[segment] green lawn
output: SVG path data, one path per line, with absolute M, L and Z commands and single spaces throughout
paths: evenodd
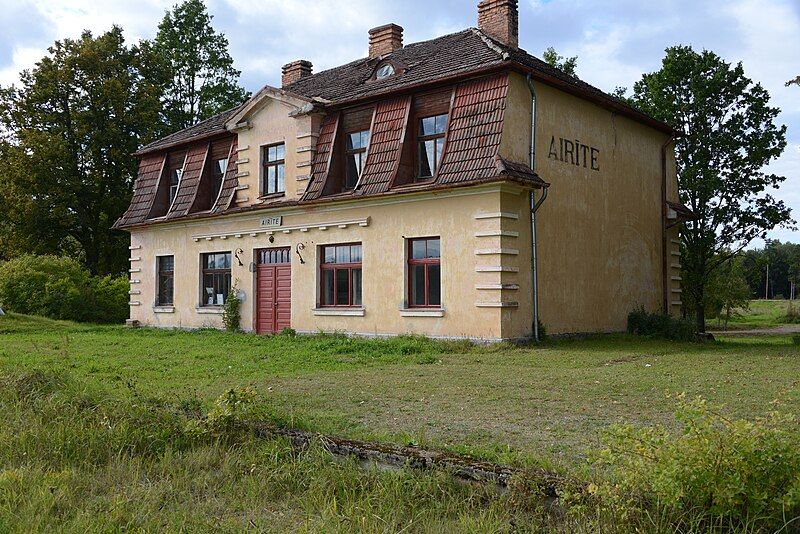
M 672 424 L 675 402 L 669 395 L 683 392 L 725 405 L 729 414 L 750 419 L 768 412 L 771 400 L 780 399 L 799 412 L 800 352 L 789 337 L 731 338 L 702 346 L 619 336 L 573 341 L 551 342 L 542 348 L 505 345 L 474 346 L 464 343 L 441 343 L 418 338 L 383 340 L 350 339 L 343 336 L 281 337 L 266 338 L 209 331 L 192 332 L 77 325 L 11 315 L 0 319 L 0 367 L 66 370 L 74 376 L 130 396 L 154 397 L 179 402 L 194 400 L 206 406 L 230 386 L 253 385 L 275 417 L 291 425 L 349 437 L 431 445 L 513 462 L 536 463 L 568 469 L 581 462 L 587 449 L 597 445 L 600 430 L 617 421 Z
M 745 329 L 772 328 L 781 326 L 789 323 L 786 320 L 787 311 L 790 304 L 788 300 L 762 300 L 750 300 L 749 310 L 739 310 L 738 314 L 730 318 L 728 326 L 731 329 Z M 708 325 L 709 329 L 719 328 L 723 325 L 716 320 L 711 320 Z M 791 304 L 797 310 L 800 306 L 800 301 L 796 301 Z
M 725 415 L 753 419 L 768 412 L 778 399 L 787 411 L 799 412 L 800 351 L 788 337 L 729 338 L 707 345 L 683 344 L 620 336 L 549 343 L 542 347 L 436 342 L 420 338 L 369 340 L 332 336 L 265 338 L 212 331 L 187 332 L 73 324 L 10 314 L 0 318 L 0 460 L 0 532 L 175 531 L 486 532 L 559 530 L 565 532 L 675 531 L 675 523 L 647 516 L 644 523 L 593 523 L 591 517 L 566 517 L 539 509 L 536 497 L 523 488 L 497 495 L 490 487 L 458 484 L 443 473 L 364 470 L 350 461 L 335 461 L 316 446 L 299 453 L 281 440 L 258 440 L 245 436 L 197 440 L 186 435 L 187 408 L 210 408 L 215 398 L 232 386 L 252 385 L 258 390 L 259 411 L 279 422 L 337 435 L 440 447 L 522 465 L 546 465 L 580 477 L 592 476 L 585 460 L 586 449 L 597 448 L 601 430 L 618 421 L 673 425 L 674 393 L 684 392 L 725 404 Z M 682 529 L 706 531 L 707 526 L 695 525 Z

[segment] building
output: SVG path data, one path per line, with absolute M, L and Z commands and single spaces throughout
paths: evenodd
M 624 330 L 628 312 L 637 307 L 675 312 L 680 306 L 677 224 L 688 211 L 678 203 L 672 129 L 611 96 L 544 63 L 518 47 L 517 0 L 483 0 L 478 7 L 478 27 L 404 47 L 401 28 L 393 23 L 369 31 L 369 57 L 313 75 L 309 61 L 296 61 L 283 67 L 282 88 L 265 87 L 242 105 L 142 148 L 131 206 L 115 225 L 131 234 L 131 324 L 189 328 L 221 326 L 221 306 L 234 286 L 242 299 L 242 328 L 267 335 L 290 327 L 300 332 L 339 331 L 364 335 L 420 334 L 430 336 L 492 340 L 532 338 L 538 318 L 551 334 Z

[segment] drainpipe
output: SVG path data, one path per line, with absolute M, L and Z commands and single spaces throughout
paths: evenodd
M 541 198 L 537 202 L 535 196 L 535 190 L 531 191 L 530 196 L 531 218 L 531 266 L 532 272 L 533 324 L 534 340 L 540 342 L 539 327 L 539 304 L 537 246 L 537 236 L 536 213 L 546 199 L 548 194 L 548 186 L 544 186 Z M 530 156 L 530 168 L 535 171 L 535 149 L 536 133 L 535 129 L 536 121 L 536 100 L 535 89 L 533 85 L 531 76 L 529 73 L 526 78 L 531 95 L 531 133 Z
M 667 177 L 667 148 L 674 142 L 675 136 L 673 132 L 661 147 L 661 155 L 662 177 L 661 189 L 662 219 L 661 223 L 662 231 L 662 288 L 663 308 L 664 314 L 669 314 L 670 310 L 669 279 L 668 247 L 667 244 Z

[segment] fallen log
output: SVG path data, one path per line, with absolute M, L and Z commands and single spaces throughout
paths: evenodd
M 405 446 L 345 439 L 294 429 L 284 429 L 265 423 L 258 423 L 252 426 L 256 436 L 266 438 L 279 436 L 287 439 L 296 447 L 303 448 L 312 443 L 318 443 L 331 454 L 357 458 L 361 460 L 395 468 L 438 469 L 446 470 L 461 480 L 477 482 L 492 483 L 501 488 L 506 488 L 514 477 L 521 477 L 537 486 L 544 497 L 556 498 L 565 487 L 575 488 L 583 485 L 562 475 L 540 468 L 522 468 L 482 461 L 465 455 L 461 455 L 414 446 Z

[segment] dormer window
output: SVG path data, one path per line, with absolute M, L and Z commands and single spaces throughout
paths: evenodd
M 181 180 L 183 176 L 186 156 L 186 152 L 183 151 L 178 153 L 171 153 L 169 156 L 169 166 L 168 170 L 169 184 L 168 207 L 172 205 L 177 195 Z
M 396 71 L 393 65 L 389 63 L 385 63 L 380 65 L 377 70 L 374 78 L 378 80 L 394 75 Z
M 227 169 L 231 144 L 229 140 L 220 142 L 212 143 L 211 148 L 210 160 L 211 168 L 211 201 L 213 202 L 218 198 Z
M 345 190 L 353 190 L 357 184 L 362 172 L 366 156 L 370 135 L 370 130 L 365 130 L 351 133 L 346 135 L 346 169 Z
M 418 179 L 425 180 L 434 177 L 442 156 L 448 120 L 448 113 L 424 118 L 419 120 L 418 142 L 419 144 L 419 156 Z
M 170 180 L 169 203 L 172 204 L 176 196 L 183 173 L 183 168 L 179 169 L 171 169 Z

